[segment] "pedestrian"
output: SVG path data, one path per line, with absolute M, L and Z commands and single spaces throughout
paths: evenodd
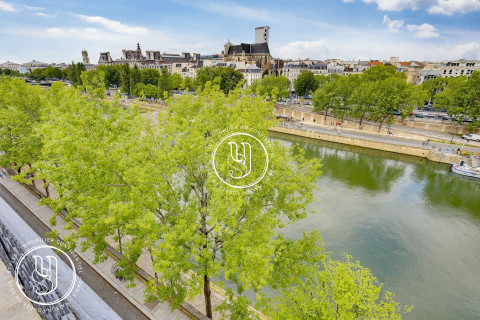
M 8 173 L 6 169 L 2 167 L 1 170 L 4 176 L 4 177 L 8 177 Z

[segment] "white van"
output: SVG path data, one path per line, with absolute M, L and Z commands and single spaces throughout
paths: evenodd
M 474 141 L 479 141 L 480 143 L 480 134 L 469 134 L 467 135 L 462 135 L 462 139 L 468 140 L 467 141 L 467 142 L 471 140 Z

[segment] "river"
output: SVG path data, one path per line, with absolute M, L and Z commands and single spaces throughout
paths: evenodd
M 324 172 L 318 180 L 319 191 L 315 193 L 315 200 L 310 207 L 317 213 L 311 213 L 304 219 L 282 230 L 290 238 L 299 238 L 303 231 L 317 230 L 321 232 L 326 248 L 335 257 L 340 257 L 341 252 L 347 252 L 360 261 L 362 265 L 369 268 L 386 289 L 396 294 L 396 300 L 402 304 L 414 305 L 414 309 L 404 319 L 423 319 L 447 320 L 456 319 L 480 319 L 480 181 L 464 178 L 451 173 L 448 165 L 431 162 L 425 159 L 353 147 L 271 132 L 270 136 L 286 145 L 297 143 L 305 150 L 307 157 L 321 158 Z

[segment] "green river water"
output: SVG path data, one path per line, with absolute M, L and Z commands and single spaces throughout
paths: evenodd
M 297 143 L 305 150 L 308 157 L 321 158 L 324 165 L 318 183 L 320 191 L 316 192 L 311 208 L 317 211 L 293 225 L 287 227 L 281 231 L 291 238 L 299 238 L 303 231 L 317 230 L 321 232 L 327 249 L 337 258 L 341 252 L 347 252 L 371 270 L 384 287 L 396 294 L 396 300 L 403 304 L 415 306 L 405 319 L 480 319 L 480 181 L 461 177 L 450 172 L 448 165 L 431 162 L 425 159 L 347 146 L 271 132 L 270 136 L 286 145 Z

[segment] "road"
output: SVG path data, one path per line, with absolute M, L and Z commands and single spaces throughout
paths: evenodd
M 429 142 L 428 145 L 423 144 L 427 141 L 421 141 L 392 136 L 382 135 L 378 134 L 354 131 L 344 130 L 338 127 L 327 127 L 315 125 L 308 125 L 304 124 L 300 126 L 293 124 L 288 124 L 285 126 L 304 130 L 308 130 L 321 133 L 340 135 L 347 137 L 353 138 L 387 143 L 428 149 L 432 149 L 434 147 L 439 148 L 445 153 L 455 153 L 458 146 L 447 143 L 433 142 Z M 480 148 L 476 147 L 465 146 L 462 150 L 468 150 L 474 152 L 480 152 Z
M 106 303 L 119 315 L 124 319 L 131 320 L 147 320 L 148 318 L 132 304 L 129 301 L 94 270 L 89 265 L 89 264 L 79 257 L 83 268 L 81 276 L 82 280 Z M 0 183 L 0 197 L 4 199 L 7 203 L 35 232 L 41 239 L 46 238 L 45 234 L 50 231 L 43 223 L 43 222 L 32 213 Z M 62 259 L 66 259 L 64 256 L 60 255 Z

